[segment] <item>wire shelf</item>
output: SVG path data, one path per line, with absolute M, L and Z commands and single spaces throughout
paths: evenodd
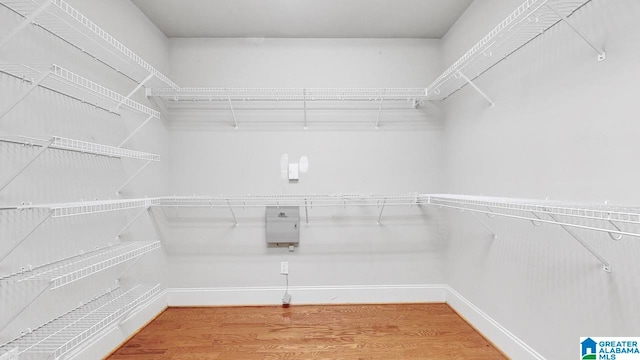
M 634 226 L 640 226 L 640 209 L 599 204 L 584 204 L 546 200 L 521 199 L 443 194 L 444 195 L 426 195 L 429 204 L 445 207 L 523 219 L 535 222 L 556 223 L 561 225 L 605 232 L 612 234 L 627 235 L 640 237 L 640 231 L 622 231 L 617 225 L 626 224 Z M 581 220 L 590 222 L 588 226 L 577 222 Z
M 299 88 L 183 88 L 179 89 L 163 88 L 147 88 L 147 96 L 166 98 L 170 101 L 295 101 L 382 101 L 401 101 L 422 100 L 426 99 L 426 88 Z
M 460 75 L 461 71 L 467 78 L 474 79 L 482 74 L 562 20 L 561 16 L 568 17 L 591 0 L 527 0 L 501 22 L 428 86 L 429 100 L 441 100 L 445 99 L 466 85 L 467 81 Z
M 159 112 L 130 99 L 57 65 L 0 64 L 0 72 L 28 82 L 32 84 L 38 79 L 45 78 L 39 85 L 50 90 L 60 93 L 83 102 L 91 104 L 115 113 L 117 107 L 123 106 L 135 111 L 158 118 L 160 118 Z
M 182 196 L 164 197 L 160 198 L 156 206 L 179 207 L 254 207 L 277 206 L 314 206 L 318 207 L 345 206 L 379 206 L 383 204 L 388 205 L 399 205 L 410 206 L 420 204 L 424 202 L 422 195 L 370 195 L 348 194 L 338 194 L 320 195 L 310 194 L 308 195 L 256 195 L 234 196 Z
M 168 86 L 175 89 L 180 88 L 163 74 L 85 16 L 62 0 L 1 0 L 0 4 L 20 15 L 26 17 L 33 13 L 41 6 L 47 6 L 34 20 L 34 24 L 42 28 L 90 55 L 116 70 L 124 74 L 139 83 L 143 82 L 149 75 L 154 75 L 149 84 L 161 87 Z
M 147 253 L 160 248 L 161 243 L 158 241 L 154 242 L 128 242 L 97 249 L 86 253 L 32 268 L 25 268 L 16 273 L 0 277 L 0 281 L 7 281 L 20 282 L 32 280 L 48 281 L 51 285 L 50 289 L 52 290 L 82 279 L 120 264 L 140 257 Z
M 0 137 L 0 141 L 33 146 L 44 146 L 51 141 L 50 148 L 68 151 L 71 151 L 104 156 L 120 158 L 127 158 L 151 161 L 160 161 L 159 155 L 104 145 L 55 136 L 50 140 L 20 136 L 18 137 Z
M 0 346 L 0 354 L 16 349 L 20 359 L 37 359 L 43 357 L 57 359 L 66 354 L 93 336 L 101 332 L 117 322 L 122 320 L 138 307 L 148 301 L 160 292 L 160 284 L 156 285 L 139 285 L 128 287 L 120 287 L 113 289 L 46 323 L 30 331 L 26 331 L 18 337 Z
M 109 200 L 80 202 L 72 203 L 48 204 L 26 204 L 14 207 L 19 210 L 32 209 L 48 209 L 52 211 L 52 217 L 54 218 L 92 214 L 141 208 L 147 208 L 158 203 L 160 198 L 147 198 L 143 199 Z

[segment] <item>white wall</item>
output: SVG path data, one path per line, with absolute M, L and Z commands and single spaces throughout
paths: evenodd
M 476 83 L 497 105 L 493 109 L 468 86 L 446 101 L 445 144 L 446 192 L 578 201 L 609 202 L 616 204 L 638 204 L 640 197 L 636 189 L 640 174 L 636 166 L 638 124 L 637 120 L 635 83 L 639 80 L 640 32 L 636 30 L 640 4 L 634 0 L 612 1 L 593 0 L 571 18 L 597 44 L 605 48 L 608 60 L 598 63 L 594 52 L 564 24 L 558 25 L 479 78 Z M 450 211 L 448 215 L 450 226 L 447 281 L 456 290 L 548 359 L 568 359 L 577 356 L 579 337 L 600 334 L 610 336 L 631 336 L 640 332 L 640 313 L 636 310 L 640 287 L 637 275 L 640 270 L 636 257 L 640 246 L 635 239 L 627 238 L 619 242 L 611 241 L 606 234 L 575 231 L 612 263 L 613 273 L 602 272 L 600 263 L 560 228 L 548 226 L 533 227 L 530 223 L 507 219 L 485 219 L 500 236 L 493 242 L 484 229 L 468 215 Z M 452 63 L 519 4 L 519 0 L 475 1 L 445 38 L 443 44 L 445 63 Z
M 114 192 L 144 163 L 134 160 L 124 160 L 49 149 L 10 185 L 0 193 L 0 204 L 9 206 L 31 201 L 33 204 L 119 198 Z M 18 135 L 48 138 L 54 135 L 115 146 L 147 117 L 124 111 L 118 116 L 39 87 L 0 121 L 0 135 Z M 27 265 L 37 266 L 115 242 L 115 236 L 137 212 L 125 212 L 57 219 L 50 219 L 0 264 L 0 275 L 12 273 Z M 0 50 L 0 63 L 57 64 L 113 90 L 125 95 L 135 87 L 135 83 L 36 26 L 28 26 Z M 161 70 L 167 71 L 167 40 L 131 2 L 125 0 L 105 1 L 69 1 L 91 19 Z M 114 286 L 114 280 L 126 267 L 121 266 L 63 288 L 47 292 L 0 334 L 0 342 L 14 337 L 21 331 L 41 324 Z M 120 198 L 165 195 L 168 182 L 168 133 L 163 119 L 150 123 L 124 147 L 162 155 L 163 162 L 150 166 L 124 190 Z M 0 254 L 4 252 L 47 215 L 44 211 L 0 211 Z M 39 283 L 12 284 L 4 282 L 0 286 L 0 324 L 47 284 Z M 156 283 L 164 281 L 164 252 L 160 250 L 146 256 L 122 279 L 123 284 L 143 282 Z M 39 149 L 0 142 L 0 182 L 26 162 Z M 0 109 L 4 109 L 27 85 L 2 73 L 0 77 Z M 123 235 L 123 240 L 153 240 L 157 238 L 149 219 L 142 219 Z M 0 6 L 0 36 L 5 36 L 22 18 Z M 135 99 L 148 105 L 143 94 L 136 94 Z M 123 341 L 127 334 L 121 331 L 118 338 Z
M 441 118 L 438 106 L 418 109 L 396 104 L 385 110 L 380 131 L 373 131 L 377 113 L 369 109 L 349 113 L 342 104 L 339 110 L 309 111 L 309 117 L 316 125 L 319 117 L 335 126 L 302 131 L 302 110 L 299 104 L 272 105 L 297 109 L 280 111 L 238 108 L 236 113 L 241 130 L 233 132 L 229 110 L 202 108 L 188 111 L 179 106 L 172 107 L 170 192 L 181 195 L 213 195 L 335 193 L 406 193 L 437 191 L 441 188 Z M 165 210 L 171 288 L 281 286 L 285 280 L 279 273 L 279 261 L 290 261 L 290 285 L 371 285 L 439 283 L 443 282 L 442 243 L 435 214 L 423 209 L 386 207 L 382 226 L 375 225 L 379 209 L 310 209 L 310 223 L 301 227 L 301 246 L 292 254 L 285 249 L 267 248 L 264 235 L 264 209 L 236 210 L 240 225 L 234 228 L 229 209 L 209 210 Z M 434 76 L 440 60 L 439 42 L 424 40 L 267 39 L 263 41 L 236 39 L 171 39 L 170 44 L 171 69 L 176 81 L 187 86 L 244 87 L 421 87 Z M 280 177 L 280 157 L 286 153 L 293 160 L 308 155 L 311 169 L 296 184 L 289 183 Z M 277 116 L 297 117 L 296 126 L 283 129 L 275 120 Z M 412 124 L 390 131 L 389 122 L 412 117 Z M 359 131 L 335 131 L 342 123 L 356 121 Z M 217 118 L 224 118 L 227 127 L 210 126 Z M 260 122 L 266 127 L 246 129 L 246 124 Z M 279 294 L 271 303 L 280 302 Z

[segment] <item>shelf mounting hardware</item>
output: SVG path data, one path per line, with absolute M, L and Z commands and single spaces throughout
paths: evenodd
M 307 199 L 304 200 L 305 208 L 305 212 L 306 224 L 308 225 L 309 223 L 308 212 Z
M 608 232 L 609 237 L 613 240 L 618 241 L 622 239 L 623 237 L 623 235 L 619 233 L 615 234 L 611 232 Z M 619 232 L 622 231 L 613 221 L 609 220 L 608 222 L 615 228 L 615 230 Z
M 376 123 L 374 129 L 377 130 L 379 129 L 379 124 L 382 110 L 384 101 L 384 94 L 381 98 L 378 109 L 377 118 Z
M 23 172 L 36 160 L 50 147 L 52 146 L 55 141 L 55 137 L 54 137 L 44 144 L 40 150 L 35 154 L 31 157 L 32 158 L 11 176 L 0 185 L 0 191 L 4 190 L 7 186 L 11 183 Z
M 125 144 L 150 121 L 154 118 L 156 117 L 152 115 L 151 115 L 146 119 L 123 140 L 118 146 L 118 147 L 122 147 Z
M 476 221 L 488 231 L 494 240 L 496 240 L 498 239 L 498 235 L 484 222 L 473 212 L 468 212 Z
M 233 105 L 232 104 L 231 98 L 230 95 L 227 99 L 230 107 L 230 109 L 234 123 L 234 127 L 236 130 L 239 129 L 239 128 L 236 117 Z
M 116 236 L 117 239 L 120 239 L 123 233 L 130 227 L 145 213 L 151 214 L 150 213 L 150 206 L 148 206 L 141 211 L 137 214 L 120 230 Z
M 141 88 L 150 80 L 154 77 L 154 73 L 150 73 L 148 76 L 139 83 L 137 85 L 132 91 L 128 94 L 116 105 L 115 110 L 116 111 L 118 111 L 124 102 L 128 100 Z
M 235 226 L 238 226 L 239 224 L 236 217 L 235 213 L 231 205 L 229 200 L 226 201 L 229 209 L 232 215 L 234 222 Z
M 303 95 L 304 116 L 304 125 L 303 129 L 306 130 L 307 130 L 307 104 L 306 89 L 302 89 Z
M 50 282 L 31 299 L 25 304 L 21 305 L 19 311 L 17 311 L 10 317 L 3 322 L 0 326 L 0 331 L 3 330 L 17 318 L 37 300 L 46 292 L 52 288 L 54 282 Z
M 45 0 L 37 9 L 23 19 L 21 23 L 16 27 L 0 41 L 0 48 L 6 44 L 10 40 L 23 29 L 34 21 L 36 17 L 38 17 L 52 2 L 52 0 Z
M 9 249 L 4 253 L 0 256 L 0 262 L 1 262 L 5 259 L 29 237 L 44 223 L 50 218 L 53 216 L 54 212 L 53 210 L 50 210 L 46 216 L 42 219 L 25 235 Z
M 558 11 L 553 7 L 547 3 L 544 5 L 553 12 L 559 17 L 584 41 L 597 53 L 598 57 L 598 61 L 602 61 L 606 59 L 606 54 L 604 50 L 598 47 L 579 30 L 569 19 Z
M 600 255 L 574 232 L 568 227 L 564 225 L 560 222 L 558 220 L 554 215 L 549 213 L 548 216 L 561 226 L 567 233 L 577 241 L 588 251 L 602 263 L 602 267 L 604 271 L 609 273 L 612 271 L 609 262 Z
M 133 180 L 147 167 L 152 163 L 152 161 L 148 161 L 137 171 L 116 191 L 116 195 L 120 195 L 123 189 Z
M 32 82 L 27 89 L 25 89 L 13 103 L 0 113 L 0 119 L 4 118 L 10 111 L 14 109 L 17 105 L 43 82 L 50 74 L 49 72 L 44 72 L 38 77 L 34 79 L 28 80 L 26 81 Z
M 492 108 L 496 106 L 495 105 L 493 101 L 470 79 L 460 71 L 457 71 L 456 76 L 463 79 L 471 86 L 483 97 L 487 100 Z
M 377 224 L 380 225 L 381 225 L 381 220 L 382 216 L 387 200 L 386 198 L 385 198 L 382 204 L 382 206 L 380 210 L 378 219 Z

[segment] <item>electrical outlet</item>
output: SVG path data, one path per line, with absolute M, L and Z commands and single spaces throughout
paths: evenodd
M 0 355 L 0 360 L 17 360 L 19 359 L 18 354 L 18 348 L 14 348 L 5 353 Z
M 281 262 L 280 273 L 282 275 L 288 275 L 289 271 L 289 266 L 288 262 L 284 261 L 286 262 Z

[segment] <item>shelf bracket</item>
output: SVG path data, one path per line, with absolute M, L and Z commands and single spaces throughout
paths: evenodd
M 303 129 L 306 130 L 307 130 L 307 104 L 306 93 L 306 89 L 303 89 L 303 95 L 304 113 L 304 125 Z
M 485 223 L 473 212 L 468 212 L 473 218 L 489 232 L 494 240 L 496 240 L 498 239 L 498 235 Z
M 474 83 L 465 75 L 460 71 L 457 71 L 456 76 L 463 79 L 471 86 L 483 97 L 487 100 L 492 108 L 496 106 L 495 105 L 493 101 Z
M 115 112 L 117 112 L 125 101 L 129 100 L 132 96 L 150 80 L 154 77 L 154 73 L 151 73 L 143 80 L 127 95 L 117 104 L 115 108 Z
M 39 77 L 35 79 L 30 80 L 31 83 L 27 89 L 21 93 L 17 99 L 8 107 L 0 113 L 0 119 L 4 118 L 8 113 L 12 110 L 27 96 L 41 84 L 50 74 L 50 71 L 44 73 Z
M 602 263 L 603 271 L 611 273 L 611 267 L 608 261 L 606 260 L 600 255 L 574 232 L 569 228 L 558 221 L 556 217 L 552 214 L 548 213 L 547 215 L 552 219 L 558 223 L 566 232 L 583 246 L 587 250 Z
M 380 101 L 378 110 L 376 123 L 374 129 L 377 130 L 379 129 L 379 124 L 384 101 L 384 96 Z
M 52 0 L 47 0 L 41 4 L 34 12 L 24 18 L 20 24 L 16 27 L 0 41 L 0 48 L 8 42 L 17 34 L 23 29 L 34 21 L 52 2 Z
M 150 207 L 146 207 L 145 209 L 141 211 L 137 214 L 120 230 L 116 236 L 117 239 L 120 239 L 122 234 L 130 227 L 145 213 L 149 213 L 150 209 Z
M 4 190 L 7 186 L 11 183 L 22 173 L 36 160 L 54 143 L 55 139 L 54 137 L 45 144 L 42 147 L 36 154 L 32 156 L 30 160 L 25 164 L 11 176 L 0 185 L 0 191 Z
M 147 167 L 151 164 L 152 161 L 147 161 L 142 167 L 125 182 L 116 192 L 116 195 L 120 195 L 122 190 L 134 179 Z
M 377 223 L 379 225 L 381 225 L 381 220 L 382 216 L 385 206 L 387 199 L 385 198 L 382 205 L 379 215 Z
M 622 239 L 624 235 L 620 234 L 614 235 L 614 233 L 610 232 L 608 232 L 609 237 L 613 240 L 618 241 Z M 609 222 L 615 229 L 615 230 L 619 232 L 622 231 L 613 221 L 609 220 Z
M 0 325 L 0 331 L 2 331 L 17 318 L 28 308 L 46 292 L 52 288 L 53 282 L 49 282 L 47 286 L 43 288 L 39 293 L 28 302 L 26 304 L 22 305 L 19 311 L 18 311 L 1 324 Z
M 575 26 L 568 18 L 559 12 L 553 7 L 547 3 L 544 5 L 553 12 L 559 17 L 584 41 L 597 53 L 599 62 L 606 59 L 606 54 L 604 50 L 598 47 L 589 39 L 577 28 Z
M 46 217 L 45 217 L 39 222 L 25 235 L 9 249 L 4 253 L 0 256 L 0 262 L 1 262 L 5 259 L 31 235 L 44 223 L 54 214 L 54 210 L 50 210 Z
M 236 217 L 235 213 L 231 205 L 229 200 L 226 200 L 227 204 L 231 213 L 232 214 L 235 225 L 236 226 L 240 225 L 239 224 Z
M 307 199 L 305 199 L 305 212 L 306 224 L 308 225 L 309 223 L 308 212 Z
M 239 129 L 235 113 L 230 96 L 228 97 L 228 101 L 230 108 L 231 112 L 234 123 L 234 127 L 236 130 Z
M 150 121 L 155 117 L 152 115 L 151 115 L 134 130 L 117 146 L 120 148 L 126 143 L 139 131 Z

